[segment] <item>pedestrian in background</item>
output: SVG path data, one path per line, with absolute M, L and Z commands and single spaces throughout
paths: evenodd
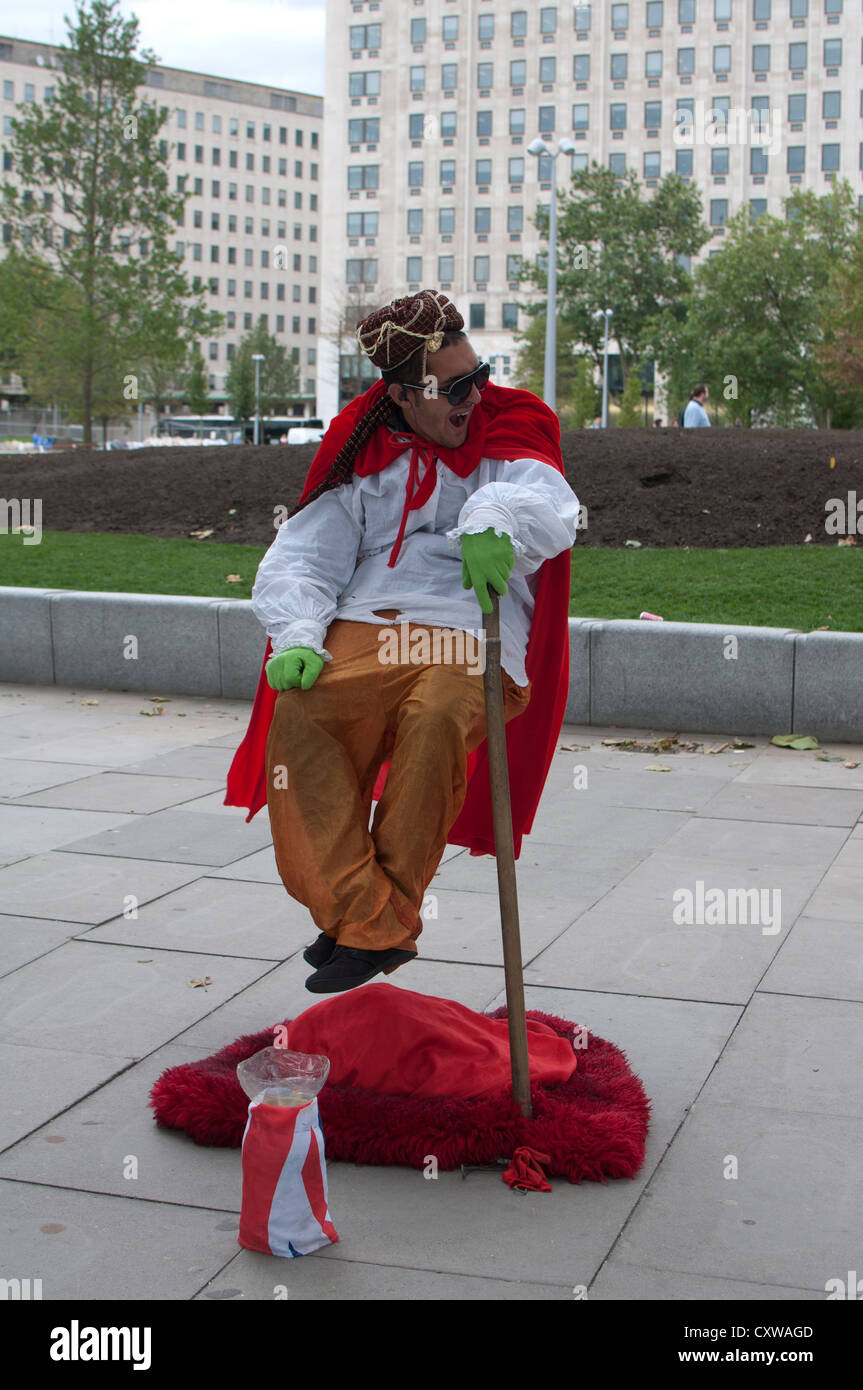
M 709 394 L 708 387 L 702 383 L 694 387 L 689 401 L 683 411 L 681 423 L 684 428 L 710 427 L 710 422 L 703 404 L 708 398 Z

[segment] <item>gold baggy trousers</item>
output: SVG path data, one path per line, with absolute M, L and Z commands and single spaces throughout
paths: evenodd
M 441 660 L 417 664 L 382 660 L 381 634 L 393 628 L 337 619 L 329 626 L 324 644 L 332 656 L 311 688 L 278 692 L 266 748 L 268 807 L 278 870 L 289 895 L 306 905 L 319 929 L 343 945 L 368 950 L 402 949 L 416 954 L 423 900 L 466 794 L 466 757 L 486 736 L 483 676 L 476 668 Z M 530 700 L 530 685 L 519 687 L 506 671 L 502 672 L 506 720 L 521 714 Z M 386 784 L 369 829 L 373 789 L 380 763 L 391 761 Z M 425 632 L 427 642 L 453 630 L 412 623 L 403 625 L 410 633 Z M 383 616 L 398 616 L 398 610 L 376 610 Z

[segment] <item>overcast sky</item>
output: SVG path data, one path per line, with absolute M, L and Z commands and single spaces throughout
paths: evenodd
M 152 49 L 164 65 L 323 95 L 324 70 L 325 0 L 193 0 L 121 0 L 120 8 L 125 16 L 136 15 L 140 22 L 140 47 Z M 30 0 L 20 7 L 5 0 L 0 5 L 0 33 L 13 37 L 57 44 L 67 42 L 64 16 L 75 17 L 75 0 Z

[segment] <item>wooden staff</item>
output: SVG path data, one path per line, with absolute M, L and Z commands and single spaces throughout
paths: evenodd
M 484 685 L 491 795 L 503 946 L 513 1093 L 523 1116 L 532 1119 L 528 1049 L 509 781 L 501 665 L 499 595 L 488 585 L 493 611 L 484 617 L 485 662 Z

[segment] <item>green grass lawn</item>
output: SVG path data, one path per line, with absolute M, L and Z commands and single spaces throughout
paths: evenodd
M 592 549 L 574 547 L 571 614 L 599 618 L 636 618 L 643 609 L 659 614 L 666 620 L 776 626 L 808 630 L 824 626 L 837 630 L 863 632 L 863 547 L 799 546 L 733 550 L 677 549 Z M 45 531 L 38 545 L 26 545 L 21 534 L 0 534 L 0 585 L 248 598 L 264 547 L 142 537 Z

